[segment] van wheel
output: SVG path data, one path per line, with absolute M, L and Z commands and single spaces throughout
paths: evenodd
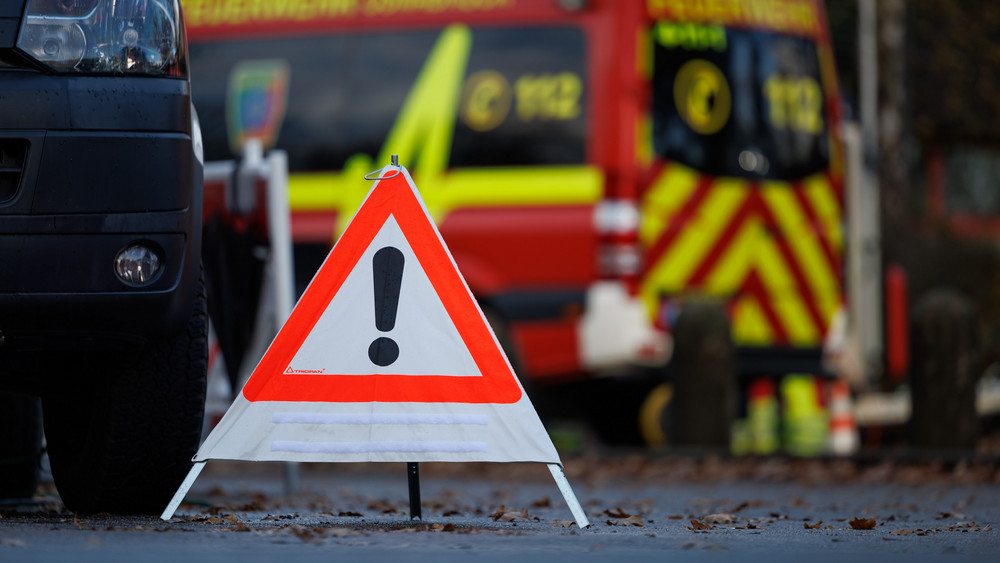
M 207 358 L 207 318 L 204 285 L 200 280 L 193 311 L 186 331 L 149 344 L 136 353 L 123 354 L 119 352 L 89 357 L 76 368 L 72 392 L 43 396 L 44 425 L 53 477 L 64 504 L 73 512 L 94 513 L 158 514 L 162 511 L 189 470 L 200 441 L 205 401 Z

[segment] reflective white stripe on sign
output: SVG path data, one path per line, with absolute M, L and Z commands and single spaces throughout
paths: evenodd
M 465 453 L 474 452 L 487 452 L 487 442 L 463 442 L 441 441 L 419 442 L 395 442 L 391 441 L 377 442 L 315 442 L 293 441 L 273 441 L 271 445 L 271 452 L 322 453 L 398 453 L 431 452 Z
M 400 425 L 429 424 L 434 425 L 489 425 L 489 415 L 463 414 L 419 414 L 391 413 L 381 414 L 359 413 L 314 413 L 274 412 L 272 416 L 272 422 L 278 424 L 302 423 L 300 424 L 361 425 L 381 424 Z

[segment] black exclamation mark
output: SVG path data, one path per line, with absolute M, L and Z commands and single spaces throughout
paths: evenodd
M 382 332 L 388 332 L 394 328 L 398 305 L 404 262 L 404 255 L 400 250 L 394 247 L 384 247 L 375 253 L 373 260 L 375 316 L 376 328 Z M 399 348 L 395 341 L 387 337 L 379 337 L 372 342 L 368 351 L 370 360 L 376 365 L 384 367 L 392 364 L 399 357 Z

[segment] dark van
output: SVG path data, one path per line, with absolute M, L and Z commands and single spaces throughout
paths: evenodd
M 3 0 L 0 4 L 0 393 L 0 496 L 26 496 L 34 492 L 40 439 L 37 421 L 44 417 L 44 435 L 54 481 L 67 508 L 77 512 L 160 512 L 188 470 L 199 441 L 204 406 L 207 321 L 201 267 L 202 152 L 199 126 L 191 103 L 185 32 L 178 0 Z

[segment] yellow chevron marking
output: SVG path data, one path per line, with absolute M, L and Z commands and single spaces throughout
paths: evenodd
M 742 345 L 757 346 L 763 346 L 774 342 L 775 338 L 769 322 L 762 310 L 755 296 L 747 295 L 738 299 L 733 309 L 732 330 L 734 341 Z
M 767 236 L 760 217 L 750 216 L 744 223 L 732 240 L 712 272 L 708 277 L 705 289 L 711 294 L 720 295 L 733 294 L 744 281 L 751 270 L 756 264 L 756 260 L 760 252 L 760 247 Z
M 835 283 L 835 274 L 831 271 L 820 244 L 819 234 L 815 232 L 806 215 L 797 201 L 789 185 L 785 183 L 767 183 L 762 188 L 762 195 L 778 224 L 780 234 L 786 242 L 805 277 L 807 284 L 815 291 Z
M 840 204 L 829 181 L 821 173 L 807 178 L 804 183 L 804 194 L 813 207 L 822 226 L 823 231 L 829 240 L 832 249 L 838 257 L 843 249 L 842 213 Z
M 773 240 L 768 240 L 762 247 L 759 255 L 758 272 L 775 312 L 779 317 L 791 345 L 803 345 L 818 344 L 821 336 L 813 323 L 802 294 L 796 290 L 795 283 L 788 265 Z
M 748 182 L 729 178 L 717 180 L 703 203 L 671 246 L 650 269 L 641 289 L 643 299 L 653 308 L 661 291 L 676 294 L 692 290 L 720 296 L 733 295 L 742 285 L 751 271 L 757 271 L 765 296 L 740 296 L 734 306 L 733 331 L 735 340 L 740 344 L 763 345 L 773 343 L 776 336 L 758 299 L 764 299 L 780 320 L 781 328 L 792 345 L 819 345 L 824 327 L 817 327 L 804 296 L 775 237 L 780 237 L 788 247 L 795 266 L 801 271 L 821 318 L 831 319 L 839 305 L 841 293 L 836 266 L 827 262 L 821 240 L 826 237 L 835 256 L 839 258 L 842 251 L 841 209 L 831 185 L 823 173 L 803 180 L 803 192 L 816 216 L 817 224 L 811 223 L 788 182 L 771 181 L 760 183 L 760 195 L 777 222 L 774 233 L 764 228 L 762 216 L 748 216 L 718 260 L 700 288 L 685 287 L 687 280 L 708 254 L 748 195 Z M 669 167 L 648 192 L 643 202 L 643 226 L 640 239 L 648 246 L 654 245 L 693 192 L 698 182 L 697 172 L 675 164 Z
M 643 199 L 641 207 L 641 221 L 639 237 L 647 246 L 653 244 L 658 237 L 662 234 L 681 207 L 691 196 L 698 182 L 698 174 L 690 168 L 678 166 L 670 166 L 649 189 Z

